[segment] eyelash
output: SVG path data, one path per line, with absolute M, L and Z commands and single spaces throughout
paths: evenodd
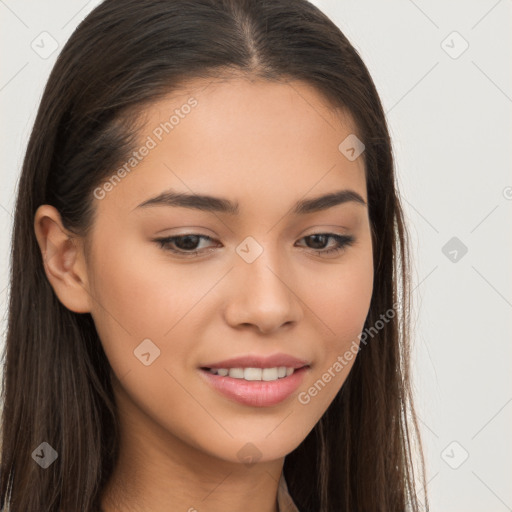
M 315 233 L 306 236 L 302 239 L 310 238 L 316 236 L 322 236 L 332 238 L 336 241 L 337 245 L 336 247 L 329 249 L 310 249 L 314 252 L 322 256 L 341 252 L 346 247 L 350 246 L 354 243 L 355 239 L 352 235 L 339 235 L 332 233 Z M 204 239 L 213 241 L 214 239 L 208 236 L 191 233 L 183 235 L 156 239 L 152 240 L 157 243 L 164 250 L 185 257 L 194 257 L 202 252 L 197 250 L 188 252 L 187 251 L 171 249 L 169 246 L 173 241 L 189 237 L 198 237 Z M 212 252 L 211 250 L 205 252 Z

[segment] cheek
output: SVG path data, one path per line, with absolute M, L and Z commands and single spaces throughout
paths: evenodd
M 208 272 L 199 272 L 190 265 L 173 265 L 164 252 L 148 243 L 133 241 L 118 234 L 118 238 L 104 236 L 96 245 L 102 248 L 101 255 L 95 255 L 93 268 L 94 286 L 92 293 L 95 299 L 92 315 L 106 354 L 115 373 L 121 377 L 129 371 L 145 368 L 136 357 L 139 348 L 147 347 L 159 355 L 149 367 L 188 367 L 194 355 L 195 345 L 200 338 L 200 321 L 202 308 L 207 301 L 203 300 L 209 293 L 217 277 Z M 143 340 L 152 340 L 149 344 Z M 165 373 L 164 378 L 170 377 Z
M 156 244 L 138 240 L 131 240 L 129 236 L 118 233 L 117 238 L 104 236 L 102 240 L 98 237 L 97 247 L 101 247 L 101 254 L 96 254 L 93 259 L 94 288 L 92 292 L 96 301 L 95 308 L 96 316 L 108 323 L 118 323 L 117 327 L 123 329 L 137 337 L 147 337 L 151 334 L 160 338 L 173 326 L 176 321 L 186 313 L 187 299 L 187 290 L 192 297 L 201 293 L 191 278 L 193 274 L 181 271 L 166 273 L 165 253 L 159 254 Z
M 357 335 L 362 331 L 369 309 L 373 290 L 373 263 L 372 256 L 371 251 L 355 251 L 345 260 L 334 268 L 328 269 L 328 273 L 321 277 L 315 276 L 315 282 L 306 284 L 313 292 L 308 293 L 305 288 L 303 292 L 312 310 L 319 320 L 319 324 L 323 326 L 327 343 L 326 352 L 330 352 L 330 348 L 342 349 L 344 345 L 351 343 L 352 339 L 357 339 Z
M 164 281 L 157 266 L 146 264 L 149 260 L 148 248 L 143 244 L 130 242 L 129 237 L 123 237 L 121 233 L 107 235 L 106 230 L 102 237 L 98 235 L 96 246 L 102 249 L 93 255 L 91 295 L 94 297 L 92 314 L 98 333 L 111 364 L 122 372 L 124 368 L 129 368 L 135 362 L 133 351 L 145 338 L 153 339 L 160 346 L 160 338 L 176 323 L 180 310 L 178 297 L 182 291 L 180 283 Z M 169 303 L 177 306 L 169 309 Z
M 323 336 L 317 338 L 322 347 L 318 350 L 318 360 L 313 373 L 297 398 L 299 403 L 303 406 L 317 419 L 321 417 L 341 388 L 358 356 L 359 340 L 369 310 L 373 289 L 373 262 L 371 252 L 359 253 L 352 258 L 348 259 L 326 278 L 321 281 L 321 286 L 317 283 L 314 294 L 308 294 L 308 305 L 315 314 L 322 329 Z

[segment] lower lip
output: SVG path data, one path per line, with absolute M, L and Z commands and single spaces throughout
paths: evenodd
M 272 381 L 248 381 L 244 379 L 232 378 L 228 376 L 221 376 L 214 374 L 207 370 L 200 369 L 201 373 L 210 385 L 225 396 L 239 403 L 255 407 L 264 407 L 276 405 L 283 401 L 287 398 L 300 386 L 309 367 L 304 367 L 294 371 L 292 375 Z

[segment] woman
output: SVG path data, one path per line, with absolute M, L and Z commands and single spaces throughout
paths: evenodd
M 11 288 L 4 372 L 0 509 L 31 511 L 265 511 L 420 511 L 421 500 L 416 495 L 412 441 L 419 440 L 409 384 L 409 299 L 407 233 L 395 184 L 391 145 L 382 106 L 367 68 L 340 30 L 318 9 L 304 0 L 127 0 L 106 0 L 86 17 L 64 47 L 49 78 L 28 145 L 19 185 L 13 235 Z

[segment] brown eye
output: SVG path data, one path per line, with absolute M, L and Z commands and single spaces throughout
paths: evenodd
M 202 239 L 207 240 L 214 240 L 210 237 L 205 235 L 193 234 L 187 234 L 185 235 L 175 236 L 157 239 L 153 240 L 158 243 L 161 248 L 167 251 L 185 256 L 193 256 L 202 252 L 197 249 L 198 244 Z M 178 248 L 174 250 L 173 246 Z
M 303 238 L 303 240 L 313 240 L 312 243 L 314 252 L 315 252 L 321 255 L 329 255 L 341 252 L 344 248 L 351 245 L 355 240 L 354 236 L 348 235 L 339 235 L 332 233 L 316 233 L 318 234 L 309 235 Z M 334 247 L 327 249 L 317 248 L 320 247 L 324 247 L 329 239 L 334 239 L 335 243 Z

